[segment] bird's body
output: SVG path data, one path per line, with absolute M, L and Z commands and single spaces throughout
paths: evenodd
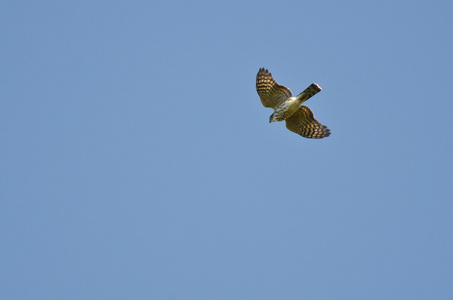
M 313 83 L 305 90 L 296 97 L 290 97 L 285 101 L 281 103 L 277 108 L 276 106 L 274 113 L 270 117 L 270 122 L 277 122 L 285 120 L 291 116 L 300 109 L 302 103 L 306 101 L 311 97 L 317 93 L 322 90 L 316 83 Z
M 297 96 L 293 97 L 291 92 L 287 87 L 280 85 L 272 78 L 272 74 L 262 67 L 257 74 L 256 83 L 256 88 L 262 103 L 266 107 L 270 107 L 274 109 L 274 113 L 270 117 L 269 121 L 272 122 L 286 121 L 286 126 L 289 130 L 308 138 L 322 138 L 330 135 L 330 130 L 315 119 L 310 109 L 301 104 L 323 89 L 315 83 L 313 83 Z
M 269 122 L 278 122 L 286 120 L 286 119 L 292 115 L 300 108 L 301 104 L 302 103 L 295 98 L 297 97 L 289 97 L 288 100 L 279 105 L 271 116 Z

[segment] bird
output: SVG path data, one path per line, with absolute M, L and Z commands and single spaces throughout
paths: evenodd
M 321 139 L 330 135 L 330 131 L 327 127 L 316 120 L 313 113 L 310 108 L 301 104 L 322 90 L 318 84 L 313 83 L 297 96 L 293 97 L 290 89 L 285 86 L 278 84 L 273 78 L 271 73 L 266 68 L 260 68 L 257 74 L 256 81 L 256 89 L 262 103 L 266 107 L 272 108 L 275 110 L 269 118 L 269 122 L 277 122 L 285 120 L 287 129 L 306 138 Z

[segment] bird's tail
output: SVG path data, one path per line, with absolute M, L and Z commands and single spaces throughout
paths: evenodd
M 296 97 L 299 101 L 300 99 L 302 104 L 304 102 L 306 101 L 313 96 L 322 90 L 322 89 L 318 84 L 314 83 L 313 83 L 308 87 Z

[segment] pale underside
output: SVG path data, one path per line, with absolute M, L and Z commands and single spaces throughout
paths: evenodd
M 280 121 L 285 120 L 287 129 L 300 135 L 307 138 L 323 138 L 330 135 L 330 130 L 315 119 L 313 114 L 309 107 L 301 104 L 320 91 L 321 89 L 317 84 L 313 84 L 296 97 L 292 97 L 292 93 L 287 87 L 280 85 L 273 79 L 272 75 L 268 70 L 261 68 L 257 74 L 256 83 L 256 89 L 263 105 L 275 109 L 274 113 L 271 119 L 275 116 L 275 121 Z M 297 103 L 298 108 L 293 105 L 294 99 Z

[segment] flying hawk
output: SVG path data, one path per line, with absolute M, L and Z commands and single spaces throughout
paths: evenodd
M 263 105 L 274 109 L 274 113 L 270 117 L 269 122 L 277 122 L 285 120 L 287 129 L 300 135 L 307 138 L 314 138 L 318 139 L 326 137 L 330 135 L 330 130 L 315 119 L 313 114 L 309 107 L 301 104 L 322 90 L 320 86 L 314 82 L 301 93 L 295 97 L 292 97 L 292 93 L 289 88 L 278 84 L 273 78 L 271 73 L 266 69 L 260 68 L 257 74 L 256 81 L 256 89 Z

